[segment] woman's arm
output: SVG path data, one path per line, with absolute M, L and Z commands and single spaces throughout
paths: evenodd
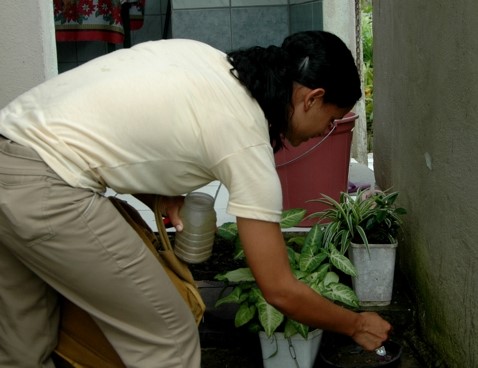
M 379 347 L 386 340 L 391 329 L 391 325 L 375 313 L 357 313 L 337 305 L 318 294 L 306 285 L 295 278 L 290 268 L 285 244 L 279 224 L 243 218 L 237 218 L 239 234 L 247 260 L 258 285 L 267 301 L 283 313 L 293 319 L 310 326 L 344 334 L 351 337 L 366 350 L 372 350 Z

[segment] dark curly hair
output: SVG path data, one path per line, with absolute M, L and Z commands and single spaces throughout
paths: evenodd
M 293 34 L 286 38 L 281 47 L 271 46 L 265 48 L 257 46 L 228 53 L 228 59 L 232 66 L 231 73 L 248 89 L 250 93 L 258 102 L 264 112 L 269 124 L 270 141 L 275 153 L 283 147 L 283 139 L 288 129 L 293 82 L 297 82 L 312 89 L 321 88 L 325 89 L 324 102 L 343 108 L 352 108 L 361 96 L 360 79 L 352 54 L 342 40 L 335 35 L 324 31 L 306 31 Z

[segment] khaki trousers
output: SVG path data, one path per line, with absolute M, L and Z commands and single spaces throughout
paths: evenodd
M 127 367 L 155 368 L 170 367 L 194 368 L 200 366 L 200 352 L 198 331 L 192 314 L 160 265 L 135 232 L 117 211 L 107 198 L 90 191 L 69 186 L 50 169 L 33 150 L 0 137 L 0 368 L 24 368 L 53 367 L 50 355 L 56 344 L 59 316 L 57 293 L 62 294 L 91 315 L 114 347 Z

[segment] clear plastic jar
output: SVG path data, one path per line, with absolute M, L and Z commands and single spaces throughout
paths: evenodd
M 176 255 L 187 263 L 198 263 L 206 261 L 211 255 L 213 246 L 216 229 L 216 214 L 214 208 L 214 198 L 206 193 L 194 192 L 187 195 L 185 198 L 184 204 L 180 211 L 180 216 L 184 226 L 182 232 L 176 232 L 174 250 Z

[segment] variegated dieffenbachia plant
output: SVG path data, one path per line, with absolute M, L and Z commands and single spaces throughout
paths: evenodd
M 286 243 L 290 266 L 295 277 L 309 286 L 319 294 L 333 301 L 352 308 L 359 308 L 357 296 L 350 287 L 340 282 L 339 274 L 334 271 L 338 270 L 355 278 L 356 274 L 354 266 L 332 243 L 326 243 L 324 235 L 324 225 L 316 224 L 305 234 L 299 234 L 288 238 Z M 247 326 L 253 331 L 263 330 L 269 337 L 280 328 L 287 338 L 298 333 L 307 339 L 309 327 L 284 316 L 281 312 L 266 302 L 264 297 L 257 285 L 250 269 L 246 267 L 232 270 L 216 275 L 215 279 L 225 282 L 227 286 L 233 286 L 232 292 L 219 298 L 216 303 L 216 307 L 226 303 L 235 303 L 239 305 L 238 309 L 235 315 L 235 327 Z M 240 243 L 236 223 L 224 223 L 218 230 L 218 236 L 236 242 L 236 258 L 243 258 L 244 256 Z M 302 221 L 306 213 L 306 209 L 291 209 L 283 212 L 280 226 L 284 229 L 296 226 Z

